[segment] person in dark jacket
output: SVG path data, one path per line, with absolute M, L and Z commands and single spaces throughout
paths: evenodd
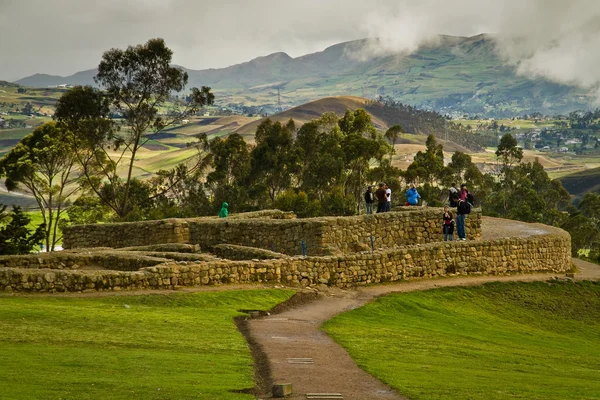
M 228 217 L 228 211 L 227 206 L 228 208 L 228 203 L 226 202 L 225 201 L 222 205 L 222 207 L 219 214 L 219 218 L 224 218 Z
M 458 240 L 466 240 L 466 236 L 465 225 L 466 216 L 471 210 L 471 205 L 465 200 L 460 199 L 458 204 L 457 211 L 456 225 L 457 229 L 458 236 Z
M 381 213 L 386 211 L 387 198 L 386 191 L 384 187 L 385 185 L 386 184 L 380 182 L 379 187 L 375 193 L 378 202 L 377 213 Z
M 367 190 L 364 195 L 365 204 L 366 208 L 366 214 L 369 215 L 373 213 L 374 195 L 373 191 L 372 190 L 372 186 L 368 186 Z
M 454 224 L 453 215 L 450 211 L 448 206 L 446 206 L 445 208 L 444 206 L 443 223 L 443 233 L 444 241 L 453 241 Z
M 452 183 L 452 184 L 449 190 L 449 206 L 452 207 L 457 207 L 458 205 L 458 201 L 460 197 L 459 189 L 456 188 L 456 183 Z

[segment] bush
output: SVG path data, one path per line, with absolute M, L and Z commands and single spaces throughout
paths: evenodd
M 302 218 L 307 217 L 315 217 L 320 215 L 321 211 L 321 203 L 317 200 L 309 201 L 308 197 L 304 191 L 289 190 L 276 197 L 274 204 L 275 208 L 284 211 L 293 211 L 297 216 Z
M 9 213 L 6 212 L 7 205 L 0 205 L 0 238 L 0 255 L 14 255 L 31 253 L 35 247 L 41 244 L 45 238 L 45 225 L 41 224 L 33 233 L 27 227 L 31 220 L 28 216 L 24 214 L 19 206 L 13 206 L 13 210 Z

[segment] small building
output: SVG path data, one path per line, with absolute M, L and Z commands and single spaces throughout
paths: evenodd
M 559 150 L 559 152 L 565 153 L 569 151 L 569 148 L 567 147 L 560 147 Z

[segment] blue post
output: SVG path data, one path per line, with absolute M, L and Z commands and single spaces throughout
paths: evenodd
M 371 233 L 370 238 L 371 246 L 373 253 L 374 251 L 374 239 Z
M 302 240 L 301 243 L 302 255 L 305 256 L 306 256 L 306 245 L 304 240 Z

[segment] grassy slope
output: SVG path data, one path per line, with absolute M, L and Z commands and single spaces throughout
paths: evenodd
M 570 283 L 490 284 L 480 287 L 442 289 L 386 296 L 364 307 L 338 316 L 325 325 L 325 330 L 347 349 L 360 366 L 412 399 L 556 399 L 594 399 L 600 392 L 600 318 L 600 284 L 587 282 L 574 285 Z
M 252 360 L 245 341 L 233 323 L 233 317 L 240 315 L 239 309 L 268 309 L 290 297 L 292 291 L 264 290 L 250 290 L 233 292 L 131 296 L 116 296 L 96 298 L 52 297 L 0 297 L 0 385 L 3 399 L 45 398 L 68 399 L 250 399 L 254 397 L 234 392 L 253 387 Z
M 600 193 L 600 167 L 592 169 L 576 172 L 559 178 L 565 188 L 573 195 L 581 196 L 589 191 Z

